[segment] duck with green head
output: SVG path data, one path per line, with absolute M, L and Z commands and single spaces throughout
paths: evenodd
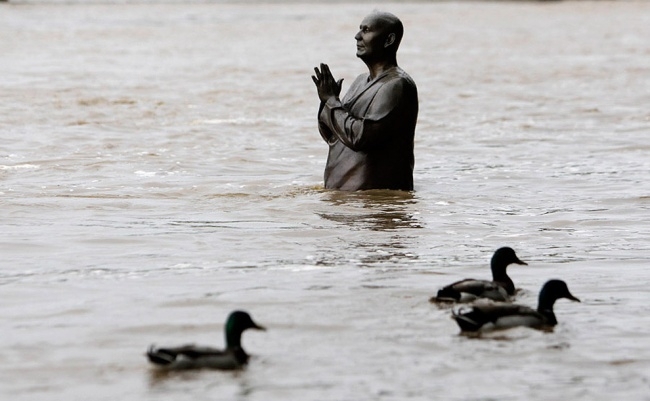
M 247 364 L 249 356 L 241 346 L 241 335 L 246 329 L 267 330 L 262 326 L 256 324 L 248 313 L 243 311 L 234 311 L 229 316 L 226 322 L 225 331 L 226 348 L 222 350 L 206 346 L 186 345 L 177 347 L 157 348 L 153 345 L 148 349 L 147 354 L 149 361 L 158 367 L 171 370 L 193 369 L 206 368 L 229 370 L 242 368 Z
M 440 303 L 459 302 L 471 302 L 481 298 L 491 299 L 495 301 L 508 301 L 515 293 L 515 286 L 512 280 L 507 274 L 506 269 L 511 264 L 528 265 L 519 259 L 513 249 L 509 247 L 503 247 L 495 251 L 491 260 L 492 281 L 487 280 L 467 279 L 455 282 L 446 286 L 439 290 L 436 296 L 431 298 L 430 302 Z
M 526 306 L 506 303 L 495 303 L 475 304 L 468 310 L 462 310 L 452 312 L 452 317 L 457 323 L 463 332 L 477 332 L 504 329 L 520 326 L 525 326 L 538 329 L 549 329 L 558 324 L 553 308 L 556 300 L 564 298 L 577 302 L 581 301 L 571 294 L 566 283 L 561 280 L 554 279 L 545 283 L 540 292 L 538 302 L 538 306 L 536 310 Z

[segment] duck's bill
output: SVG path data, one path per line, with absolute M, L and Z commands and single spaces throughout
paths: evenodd
M 256 324 L 251 328 L 258 330 L 265 331 L 267 330 L 266 327 Z
M 580 302 L 581 302 L 580 299 L 579 299 L 571 294 L 570 294 L 565 298 L 567 298 L 573 301 Z
M 515 262 L 516 264 L 523 265 L 528 265 L 527 263 L 519 259 L 518 258 Z

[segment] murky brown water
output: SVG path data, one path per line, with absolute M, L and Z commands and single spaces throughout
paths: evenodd
M 0 396 L 14 400 L 176 400 L 180 398 L 234 400 L 649 400 L 650 383 L 649 253 L 650 165 L 650 2 L 488 2 L 380 4 L 402 18 L 407 29 L 398 61 L 418 83 L 421 102 L 416 147 L 415 193 L 333 193 L 321 189 L 326 150 L 316 130 L 317 99 L 310 74 L 321 60 L 348 83 L 365 68 L 354 56 L 354 30 L 375 4 L 90 4 L 0 3 L 0 292 Z M 540 287 L 548 278 L 563 278 L 582 303 L 557 302 L 559 324 L 552 334 L 520 329 L 478 340 L 460 336 L 448 312 L 427 302 L 441 285 L 463 277 L 489 277 L 488 264 L 493 250 L 509 244 L 529 266 L 512 266 L 511 275 L 523 292 L 518 302 L 534 305 Z M 157 376 L 143 357 L 148 345 L 192 342 L 222 345 L 223 319 L 234 308 L 246 309 L 270 331 L 245 333 L 244 346 L 255 356 L 247 370 L 237 373 L 203 371 Z

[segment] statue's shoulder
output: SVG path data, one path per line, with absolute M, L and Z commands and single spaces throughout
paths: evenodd
M 399 67 L 395 67 L 384 76 L 383 83 L 383 90 L 386 91 L 404 93 L 417 93 L 417 88 L 415 83 L 408 73 L 407 73 Z
M 412 78 L 408 73 L 399 67 L 395 67 L 394 70 L 394 79 L 401 81 L 406 85 L 409 86 L 416 87 L 415 81 Z

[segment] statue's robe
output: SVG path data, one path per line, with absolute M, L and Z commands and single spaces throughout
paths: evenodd
M 358 76 L 342 100 L 331 98 L 326 102 L 321 102 L 318 114 L 319 132 L 330 147 L 324 175 L 325 187 L 329 189 L 337 189 L 350 191 L 376 189 L 413 190 L 414 146 L 414 137 L 418 111 L 418 98 L 416 85 L 409 75 L 399 67 L 394 67 L 377 76 L 374 80 L 369 80 L 369 73 Z

